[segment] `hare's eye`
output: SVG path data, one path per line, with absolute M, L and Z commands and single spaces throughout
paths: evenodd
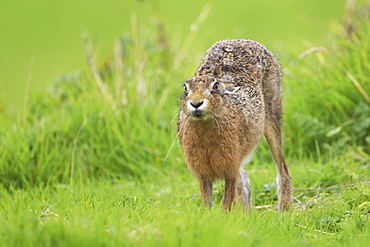
M 187 90 L 187 86 L 188 85 L 184 84 L 184 92 L 187 92 L 188 88 Z
M 215 82 L 213 85 L 213 90 L 218 90 L 219 89 L 219 85 L 218 82 Z

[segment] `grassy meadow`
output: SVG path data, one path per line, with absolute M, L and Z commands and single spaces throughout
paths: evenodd
M 14 116 L 22 106 L 24 97 L 27 91 L 27 81 L 30 85 L 31 94 L 45 90 L 58 76 L 87 70 L 85 55 L 81 39 L 82 35 L 88 35 L 91 43 L 94 47 L 94 53 L 101 58 L 108 56 L 113 49 L 115 40 L 123 35 L 141 35 L 137 31 L 146 32 L 153 27 L 153 22 L 162 21 L 166 39 L 177 56 L 193 60 L 186 67 L 176 68 L 182 79 L 187 78 L 196 68 L 198 62 L 208 47 L 218 40 L 234 38 L 248 38 L 258 40 L 281 54 L 292 53 L 297 55 L 312 45 L 320 44 L 326 37 L 325 25 L 330 22 L 341 20 L 346 0 L 314 0 L 248 1 L 230 0 L 226 2 L 221 0 L 190 0 L 186 1 L 160 0 L 97 0 L 81 1 L 67 0 L 59 1 L 39 0 L 23 0 L 11 1 L 1 0 L 0 5 L 0 104 L 5 106 L 5 110 Z
M 22 111 L 13 118 L 0 109 L 0 221 L 0 246 L 272 246 L 368 246 L 370 239 L 370 60 L 369 52 L 370 22 L 370 2 L 363 2 L 348 5 L 342 22 L 327 27 L 330 37 L 325 46 L 311 48 L 299 56 L 281 55 L 279 58 L 283 68 L 285 112 L 284 123 L 284 152 L 292 174 L 294 191 L 294 209 L 281 213 L 274 211 L 277 204 L 275 181 L 276 171 L 264 139 L 254 154 L 250 163 L 245 166 L 251 180 L 253 209 L 246 214 L 238 204 L 228 214 L 222 210 L 223 186 L 221 182 L 214 185 L 214 206 L 211 210 L 203 209 L 197 182 L 186 168 L 177 137 L 176 117 L 182 92 L 183 68 L 191 74 L 198 62 L 190 58 L 185 47 L 172 47 L 162 26 L 166 23 L 156 18 L 145 27 L 132 26 L 131 34 L 118 39 L 110 53 L 100 56 L 89 36 L 84 36 L 83 47 L 89 65 L 87 71 L 62 75 L 46 90 L 32 95 L 26 94 Z M 205 50 L 196 50 L 201 55 Z

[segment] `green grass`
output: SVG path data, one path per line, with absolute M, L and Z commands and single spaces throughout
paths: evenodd
M 53 186 L 27 188 L 27 190 L 1 190 L 1 214 L 3 225 L 0 237 L 0 242 L 10 246 L 105 246 L 110 245 L 139 246 L 233 246 L 237 245 L 250 246 L 269 246 L 273 245 L 286 246 L 338 245 L 365 246 L 370 237 L 369 218 L 365 212 L 370 211 L 368 188 L 364 183 L 348 188 L 343 187 L 330 195 L 323 192 L 317 193 L 313 196 L 308 195 L 316 204 L 308 207 L 304 210 L 295 210 L 280 214 L 271 209 L 258 210 L 254 208 L 248 215 L 238 206 L 229 213 L 222 211 L 221 202 L 217 202 L 212 210 L 204 209 L 201 205 L 195 181 L 189 176 L 174 176 L 161 180 L 157 178 L 147 179 L 150 181 L 123 180 L 98 182 L 92 181 L 71 187 L 61 184 Z M 254 188 L 260 184 L 254 183 Z M 297 174 L 293 168 L 293 175 Z
M 0 217 L 0 245 L 5 246 L 261 246 L 367 246 L 370 240 L 370 166 L 369 145 L 370 121 L 368 95 L 370 62 L 368 57 L 369 11 L 365 8 L 358 8 L 350 21 L 334 27 L 332 38 L 326 48 L 327 52 L 310 54 L 301 59 L 287 56 L 282 59 L 286 108 L 285 121 L 285 151 L 293 179 L 295 209 L 280 214 L 274 210 L 277 203 L 275 181 L 276 171 L 264 140 L 247 166 L 251 181 L 254 208 L 247 215 L 238 204 L 228 214 L 222 210 L 223 184 L 215 184 L 214 208 L 210 210 L 202 208 L 197 182 L 186 168 L 176 136 L 176 117 L 184 79 L 173 66 L 178 53 L 166 40 L 164 33 L 157 27 L 148 28 L 146 34 L 138 32 L 117 42 L 114 51 L 104 59 L 95 58 L 88 41 L 86 45 L 91 72 L 61 76 L 49 90 L 32 96 L 15 120 L 1 111 L 0 120 Z M 179 63 L 187 70 L 199 63 L 185 56 Z

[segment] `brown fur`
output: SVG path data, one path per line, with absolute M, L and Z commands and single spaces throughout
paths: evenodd
M 265 135 L 267 141 L 277 167 L 278 175 L 277 180 L 278 186 L 279 210 L 287 210 L 292 204 L 292 183 L 288 168 L 282 153 L 281 127 L 282 107 L 281 78 L 280 66 L 276 58 L 263 46 L 255 41 L 247 40 L 226 40 L 217 43 L 209 49 L 202 61 L 194 77 L 186 81 L 179 117 L 179 136 L 187 164 L 190 170 L 199 182 L 203 201 L 205 206 L 212 207 L 212 183 L 219 178 L 225 180 L 225 187 L 223 207 L 230 210 L 233 201 L 237 199 L 243 203 L 248 210 L 251 206 L 249 182 L 247 173 L 243 170 L 242 165 L 257 146 L 262 136 Z

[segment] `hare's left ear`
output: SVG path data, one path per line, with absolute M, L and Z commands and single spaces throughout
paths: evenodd
M 240 88 L 239 86 L 231 85 L 226 85 L 225 92 L 225 94 L 233 94 L 239 90 Z

